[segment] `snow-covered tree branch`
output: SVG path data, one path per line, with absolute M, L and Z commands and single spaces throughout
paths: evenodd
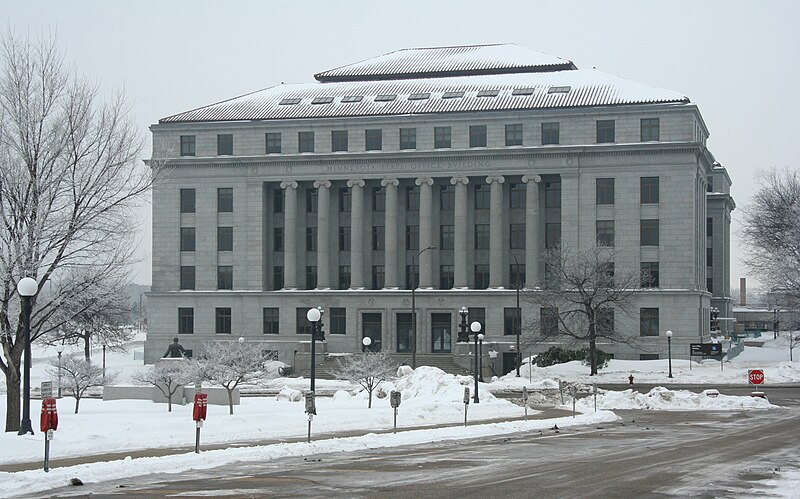
M 57 359 L 51 360 L 50 365 L 47 369 L 48 374 L 54 379 L 58 378 L 60 368 L 63 390 L 75 397 L 75 408 L 74 412 L 77 414 L 79 410 L 79 404 L 88 389 L 103 386 L 116 378 L 117 373 L 109 371 L 104 374 L 102 367 L 91 364 L 89 361 L 72 355 L 69 355 L 64 357 L 60 364 Z
M 335 374 L 337 378 L 358 384 L 368 392 L 368 408 L 371 408 L 373 391 L 383 382 L 393 379 L 398 367 L 391 358 L 384 351 L 373 352 L 367 351 L 361 354 L 348 355 L 337 359 L 338 366 Z
M 168 412 L 172 411 L 172 399 L 176 392 L 188 384 L 195 382 L 193 361 L 182 359 L 175 359 L 166 361 L 159 361 L 151 367 L 137 373 L 132 378 L 135 382 L 156 387 L 164 396 L 168 402 Z

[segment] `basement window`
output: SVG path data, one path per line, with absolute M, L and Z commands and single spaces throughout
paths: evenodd
M 571 88 L 570 86 L 550 86 L 548 90 L 548 94 L 559 93 L 566 93 L 570 92 Z
M 378 102 L 386 102 L 395 100 L 397 96 L 396 94 L 383 94 L 375 97 L 375 101 Z
M 415 94 L 411 94 L 408 98 L 408 100 L 425 100 L 430 98 L 430 93 L 413 93 Z
M 279 103 L 279 105 L 295 105 L 300 103 L 301 99 L 299 98 L 283 98 Z
M 342 98 L 341 102 L 344 103 L 353 103 L 360 102 L 363 100 L 363 96 L 359 95 L 355 95 L 351 96 L 346 96 Z
M 516 88 L 512 91 L 512 95 L 515 96 L 528 96 L 533 95 L 535 89 L 531 87 L 526 87 L 528 88 Z
M 486 90 L 482 90 L 478 92 L 477 97 L 497 97 L 499 94 L 499 90 L 495 89 L 488 89 Z
M 323 104 L 328 104 L 332 103 L 333 99 L 333 97 L 317 97 L 312 100 L 312 105 Z
M 464 91 L 451 91 L 449 92 L 445 92 L 442 98 L 444 99 L 463 98 L 465 93 Z

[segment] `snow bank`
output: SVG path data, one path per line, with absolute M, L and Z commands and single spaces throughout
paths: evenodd
M 684 390 L 672 390 L 662 387 L 656 387 L 644 394 L 632 390 L 620 391 L 605 391 L 597 395 L 597 409 L 619 409 L 654 410 L 683 411 L 692 410 L 725 411 L 765 409 L 778 407 L 763 399 L 744 396 L 728 396 L 719 394 L 714 390 L 707 390 L 699 394 Z M 576 406 L 579 411 L 588 411 L 594 409 L 594 401 L 592 396 L 577 400 Z M 571 408 L 571 403 L 562 407 Z

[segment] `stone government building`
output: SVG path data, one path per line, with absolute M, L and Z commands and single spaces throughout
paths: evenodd
M 542 252 L 555 246 L 579 248 L 597 244 L 615 247 L 615 267 L 648 271 L 634 297 L 635 315 L 614 317 L 617 330 L 642 339 L 638 348 L 603 343 L 599 347 L 621 359 L 666 357 L 665 330 L 673 330 L 674 355 L 709 332 L 710 306 L 730 317 L 729 278 L 730 215 L 735 205 L 730 195 L 730 178 L 706 147 L 708 132 L 698 108 L 686 96 L 594 70 L 581 70 L 568 60 L 512 45 L 481 45 L 403 50 L 316 74 L 317 84 L 283 84 L 164 118 L 152 126 L 154 159 L 167 165 L 153 189 L 153 275 L 144 360 L 154 363 L 175 335 L 186 348 L 199 352 L 204 341 L 242 337 L 301 370 L 308 364 L 309 324 L 305 318 L 308 307 L 323 307 L 328 353 L 361 351 L 362 337 L 371 336 L 374 346 L 410 360 L 412 326 L 411 287 L 416 284 L 418 363 L 450 358 L 465 366 L 467 349 L 455 344 L 462 305 L 484 326 L 484 356 L 493 351 L 492 366 L 499 375 L 514 368 L 516 284 L 531 288 L 542 281 Z M 522 299 L 522 325 L 541 314 Z

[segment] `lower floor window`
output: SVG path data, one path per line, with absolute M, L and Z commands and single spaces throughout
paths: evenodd
M 232 330 L 231 323 L 231 308 L 215 308 L 216 324 L 216 334 L 231 334 Z

